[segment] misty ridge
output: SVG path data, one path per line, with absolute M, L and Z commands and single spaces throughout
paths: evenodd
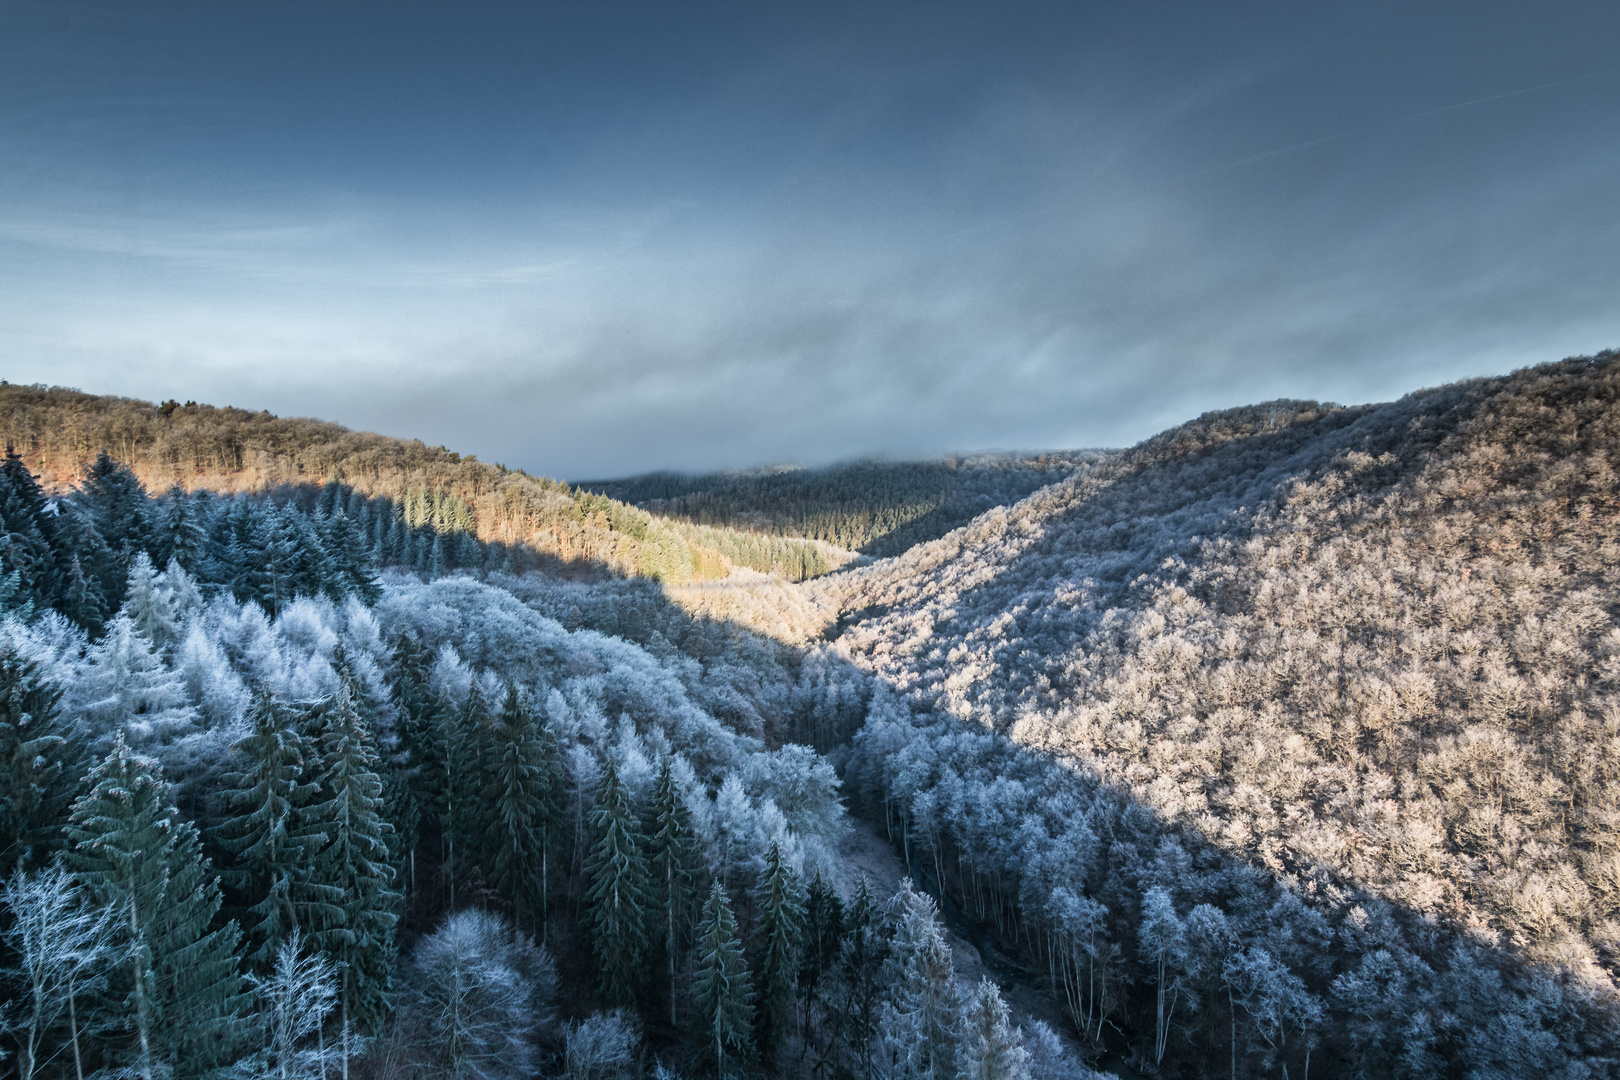
M 991 455 L 565 484 L 415 442 L 241 410 L 0 384 L 0 607 L 0 1026 L 6 1075 L 36 1077 L 927 1077 L 939 1080 L 1118 1077 L 1602 1077 L 1620 1072 L 1620 354 L 1602 353 L 1355 407 L 1283 400 L 1206 415 L 1124 450 Z

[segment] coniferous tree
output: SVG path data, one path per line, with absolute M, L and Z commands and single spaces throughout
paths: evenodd
M 34 476 L 12 446 L 8 445 L 4 461 L 0 465 L 0 568 L 6 573 L 17 573 L 22 590 L 18 603 L 30 603 L 37 609 L 50 606 L 59 599 L 63 589 L 62 575 L 66 568 L 64 554 L 57 546 L 50 516 L 45 513 L 46 499 Z
M 149 549 L 150 541 L 147 517 L 149 506 L 144 487 L 129 468 L 111 458 L 103 449 L 88 469 L 77 491 L 75 501 L 83 508 L 90 523 L 110 554 L 107 564 L 94 568 L 109 606 L 115 608 L 122 603 L 127 569 L 136 552 Z
M 765 866 L 755 893 L 759 945 L 756 969 L 758 980 L 757 1047 L 767 1058 L 779 1048 L 792 1027 L 804 926 L 803 888 L 796 873 L 783 860 L 779 844 L 773 840 L 765 856 Z
M 654 786 L 649 838 L 649 864 L 658 902 L 663 914 L 659 930 L 670 982 L 671 1024 L 676 1023 L 677 976 L 679 960 L 684 954 L 690 933 L 697 880 L 702 867 L 700 848 L 692 832 L 690 818 L 673 771 L 671 759 L 665 755 Z
M 598 984 L 604 997 L 615 1007 L 632 1007 L 643 978 L 642 966 L 648 950 L 647 918 L 652 897 L 644 845 L 628 792 L 619 778 L 612 755 L 607 758 L 589 821 L 593 842 L 585 867 L 585 923 L 595 964 Z
M 491 884 L 514 905 L 520 920 L 527 914 L 532 920 L 543 907 L 543 872 L 547 836 L 546 821 L 553 816 L 558 793 L 553 791 L 539 736 L 539 721 L 512 684 L 493 730 L 493 768 L 488 778 L 490 789 L 488 798 L 493 811 L 488 820 L 485 841 Z
M 81 743 L 61 720 L 56 706 L 61 692 L 43 680 L 35 664 L 7 648 L 0 650 L 0 878 L 19 868 L 30 869 L 41 866 L 62 846 L 61 826 L 76 794 L 83 756 Z
M 953 977 L 950 951 L 939 928 L 936 907 L 929 895 L 917 891 L 907 878 L 891 902 L 892 941 L 883 973 L 890 992 L 880 1010 L 878 1029 L 889 1069 L 896 1076 L 929 1077 L 950 1080 L 956 1076 L 960 1020 L 960 1007 Z
M 695 1057 L 721 1077 L 730 1077 L 745 1071 L 755 1058 L 753 1039 L 753 990 L 731 905 L 719 881 L 712 882 L 698 937 L 696 970 L 693 985 L 695 1015 L 693 1029 Z
M 871 895 L 867 880 L 863 874 L 849 905 L 846 937 L 841 952 L 840 966 L 845 991 L 841 1018 L 844 1039 L 864 1074 L 871 1073 L 873 1043 L 878 1029 L 878 1013 L 882 990 L 882 972 L 889 953 L 889 937 L 883 916 Z
M 984 977 L 973 992 L 964 1011 L 959 1076 L 964 1080 L 1030 1080 L 1029 1055 L 1020 1043 L 1018 1032 L 1011 1025 L 1007 1008 L 995 983 Z
M 401 635 L 395 644 L 391 692 L 399 716 L 398 731 L 404 753 L 403 775 L 396 774 L 392 780 L 402 791 L 394 802 L 395 825 L 402 838 L 413 841 L 402 849 L 411 889 L 416 889 L 416 841 L 421 837 L 423 814 L 431 815 L 437 823 L 438 785 L 444 774 L 437 744 L 441 723 L 437 710 L 440 703 L 431 690 L 428 660 L 422 647 L 410 635 Z
M 218 828 L 219 845 L 233 856 L 220 875 L 242 910 L 251 948 L 248 960 L 261 969 L 273 962 L 289 935 L 341 922 L 343 897 L 337 885 L 311 880 L 311 868 L 327 840 L 311 810 L 319 787 L 315 779 L 319 766 L 316 750 L 285 710 L 261 693 L 248 716 L 251 731 L 232 746 L 231 761 L 236 767 L 223 777 L 230 814 Z
M 376 579 L 376 569 L 363 531 L 358 523 L 340 508 L 328 521 L 324 538 L 328 554 L 331 592 L 336 600 L 353 594 L 369 605 L 375 604 L 381 595 L 381 588 Z
M 111 753 L 88 777 L 92 789 L 75 804 L 67 833 L 74 846 L 71 864 L 96 903 L 117 912 L 123 959 L 113 972 L 110 1007 L 121 1030 L 104 1046 L 106 1065 L 126 1067 L 146 1080 L 171 1072 L 177 1078 L 199 1076 L 234 1059 L 237 1019 L 244 1005 L 236 948 L 240 936 L 235 924 L 209 929 L 221 902 L 218 885 L 202 856 L 196 827 L 180 818 L 169 801 L 167 787 L 151 762 L 132 753 L 119 737 Z
M 441 723 L 437 738 L 439 762 L 442 768 L 437 790 L 442 842 L 444 846 L 444 873 L 449 884 L 451 909 L 456 908 L 456 883 L 461 859 L 476 858 L 486 816 L 486 794 L 482 780 L 482 760 L 491 719 L 482 691 L 474 679 L 464 708 L 458 710 L 446 700 L 437 711 Z
M 808 1045 L 812 1039 L 812 1027 L 823 1004 L 820 997 L 826 977 L 838 964 L 845 938 L 845 917 L 844 906 L 836 891 L 818 870 L 809 884 L 805 904 L 805 921 L 798 981 L 803 1010 L 802 1033 Z M 826 1045 L 815 1046 L 818 1054 L 825 1056 Z
M 179 485 L 175 484 L 168 491 L 152 516 L 151 535 L 152 562 L 156 565 L 167 567 L 170 561 L 177 562 L 189 572 L 195 573 L 202 556 L 207 538 L 199 508 Z
M 351 679 L 344 678 L 338 691 L 321 709 L 319 803 L 311 811 L 328 842 L 313 862 L 310 877 L 317 884 L 334 888 L 341 917 L 311 934 L 311 944 L 332 956 L 342 971 L 339 1003 L 346 1035 L 351 1026 L 364 1036 L 378 1032 L 388 1007 L 388 979 L 395 952 L 394 933 L 401 897 L 394 887 L 394 872 L 389 849 L 393 831 L 382 815 L 382 783 L 377 774 L 378 755 L 371 732 L 360 713 Z
M 146 551 L 138 551 L 131 561 L 127 582 L 125 600 L 118 613 L 128 617 L 134 626 L 153 646 L 158 652 L 166 654 L 178 642 L 180 628 L 178 616 L 168 595 L 159 588 L 158 575 Z

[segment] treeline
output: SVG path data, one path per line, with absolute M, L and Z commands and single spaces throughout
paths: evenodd
M 895 555 L 918 543 L 941 536 L 994 506 L 1009 504 L 1103 457 L 1100 452 L 1079 451 L 1023 456 L 990 454 L 940 460 L 895 462 L 867 461 L 813 469 L 793 468 L 697 475 L 659 473 L 581 485 L 664 517 L 700 525 L 814 539 L 875 556 Z
M 0 435 L 40 477 L 47 492 L 66 491 L 102 451 L 127 465 L 148 489 L 262 494 L 310 489 L 334 480 L 367 497 L 385 498 L 400 506 L 423 498 L 461 517 L 440 523 L 484 542 L 531 549 L 538 564 L 554 571 L 598 576 L 628 574 L 679 583 L 723 577 L 734 564 L 794 580 L 848 563 L 850 555 L 828 545 L 788 539 L 766 546 L 717 533 L 683 535 L 640 509 L 571 488 L 566 484 L 421 443 L 350 431 L 334 424 L 196 404 L 162 403 L 90 395 L 66 389 L 0 383 Z

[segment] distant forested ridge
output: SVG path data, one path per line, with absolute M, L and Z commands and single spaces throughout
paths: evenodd
M 158 405 L 131 399 L 90 395 L 62 388 L 0 384 L 0 439 L 15 447 L 48 491 L 67 487 L 103 451 L 130 468 L 147 489 L 207 490 L 218 493 L 280 493 L 337 481 L 365 496 L 384 498 L 412 528 L 426 524 L 514 549 L 519 567 L 642 575 L 677 583 L 723 577 L 735 565 L 799 581 L 846 564 L 852 555 L 828 544 L 665 522 L 633 506 L 421 442 L 352 431 L 323 421 L 274 417 L 268 413 L 169 401 Z
M 664 472 L 580 485 L 662 516 L 692 523 L 814 539 L 878 557 L 895 555 L 920 542 L 937 538 L 995 506 L 1008 505 L 1105 457 L 1103 451 L 1071 451 L 1034 454 L 985 454 L 920 461 L 864 461 L 818 468 L 785 468 L 697 475 Z

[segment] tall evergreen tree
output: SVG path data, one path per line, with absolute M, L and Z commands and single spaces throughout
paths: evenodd
M 846 937 L 841 953 L 840 965 L 845 993 L 842 1012 L 842 1026 L 845 1041 L 858 1063 L 863 1074 L 871 1074 L 873 1044 L 878 1030 L 878 1012 L 882 989 L 882 972 L 889 953 L 888 930 L 883 917 L 871 895 L 867 880 L 863 874 L 849 905 Z
M 721 1078 L 736 1076 L 747 1070 L 756 1056 L 753 1041 L 753 990 L 731 906 L 719 881 L 714 881 L 711 887 L 697 941 L 697 966 L 693 986 L 695 1013 L 693 1031 L 695 1058 Z
M 952 1080 L 957 1075 L 960 1008 L 953 975 L 950 951 L 939 928 L 936 909 L 930 896 L 915 890 L 907 878 L 891 902 L 892 941 L 884 972 L 890 995 L 880 1009 L 879 1032 L 889 1070 L 896 1076 Z
M 74 845 L 71 865 L 97 903 L 118 912 L 124 958 L 113 979 L 110 1005 L 124 1037 L 111 1039 L 105 1048 L 106 1065 L 127 1067 L 145 1080 L 169 1073 L 179 1078 L 197 1077 L 235 1059 L 237 1021 L 244 1004 L 236 948 L 240 935 L 234 922 L 213 930 L 210 925 L 221 903 L 218 885 L 202 856 L 197 830 L 170 806 L 167 787 L 151 762 L 132 753 L 119 737 L 111 753 L 88 777 L 92 789 L 73 808 L 67 835 Z
M 984 977 L 970 996 L 963 1018 L 959 1076 L 964 1080 L 1030 1080 L 1029 1054 L 1022 1046 L 1017 1032 L 1011 1025 L 1007 1008 L 995 983 Z
M 45 513 L 46 499 L 34 476 L 10 444 L 0 468 L 0 571 L 18 574 L 22 591 L 18 602 L 44 609 L 58 599 L 63 587 L 61 576 L 66 566 L 56 544 L 50 516 Z
M 112 556 L 105 567 L 96 568 L 109 607 L 114 609 L 122 603 L 127 569 L 136 552 L 150 549 L 150 533 L 147 517 L 149 506 L 144 487 L 128 467 L 112 459 L 106 450 L 102 450 L 87 470 L 74 497 Z
M 206 542 L 206 534 L 198 507 L 179 485 L 175 483 L 168 491 L 152 515 L 151 538 L 152 560 L 155 565 L 166 567 L 171 560 L 177 562 L 190 573 L 196 573 Z
M 8 647 L 0 650 L 0 878 L 8 877 L 16 869 L 32 869 L 44 864 L 62 845 L 61 826 L 74 799 L 81 770 L 82 747 L 56 709 L 60 692 L 42 679 L 35 665 Z
M 487 823 L 485 850 L 490 869 L 490 883 L 514 905 L 520 920 L 526 915 L 533 920 L 544 906 L 543 875 L 548 820 L 555 816 L 560 799 L 547 772 L 537 718 L 521 698 L 515 685 L 510 686 L 493 730 L 493 767 L 488 777 L 492 812 Z
M 252 947 L 249 960 L 261 970 L 267 969 L 291 934 L 341 922 L 343 897 L 336 885 L 311 880 L 310 868 L 327 841 L 311 811 L 319 786 L 315 781 L 319 764 L 315 747 L 305 738 L 290 715 L 267 695 L 260 695 L 247 718 L 252 730 L 233 745 L 230 760 L 234 768 L 223 777 L 230 814 L 218 828 L 219 845 L 233 856 L 220 876 L 242 911 Z
M 805 908 L 804 940 L 798 977 L 803 1013 L 802 1031 L 807 1043 L 811 1041 L 813 1023 L 823 1004 L 821 994 L 828 974 L 833 971 L 840 958 L 845 938 L 845 917 L 844 906 L 836 891 L 818 870 L 808 886 Z M 815 1044 L 818 1054 L 824 1057 L 827 1047 L 824 1042 Z
M 760 996 L 757 1017 L 758 1048 L 767 1058 L 778 1049 L 792 1028 L 804 924 L 803 888 L 797 874 L 784 862 L 778 842 L 772 841 L 765 858 L 765 866 L 756 890 L 757 932 L 759 939 L 757 970 Z
M 329 560 L 329 591 L 336 600 L 354 594 L 367 604 L 375 604 L 381 594 L 381 588 L 376 578 L 376 569 L 365 535 L 359 524 L 340 508 L 327 522 L 324 539 Z
M 313 882 L 333 888 L 339 897 L 340 919 L 311 933 L 311 944 L 332 956 L 339 964 L 343 975 L 339 1001 L 346 1033 L 351 1026 L 365 1036 L 378 1032 L 388 1008 L 388 980 L 395 953 L 394 934 L 401 898 L 395 887 L 389 847 L 393 831 L 382 815 L 382 783 L 376 772 L 379 758 L 373 738 L 360 712 L 352 682 L 345 677 L 336 695 L 323 706 L 319 744 L 321 802 L 312 811 L 328 841 L 310 869 Z
M 676 1023 L 677 973 L 680 958 L 684 955 L 690 935 L 697 879 L 702 869 L 701 850 L 692 831 L 689 813 L 682 799 L 670 757 L 665 755 L 654 786 L 649 836 L 649 866 L 659 907 L 663 913 L 660 935 L 669 977 L 671 1024 Z
M 644 842 L 627 792 L 619 777 L 615 761 L 608 755 L 589 820 L 594 842 L 586 862 L 585 923 L 591 944 L 599 988 L 612 1006 L 633 1007 L 643 976 L 642 966 L 649 946 L 646 924 L 651 894 Z

